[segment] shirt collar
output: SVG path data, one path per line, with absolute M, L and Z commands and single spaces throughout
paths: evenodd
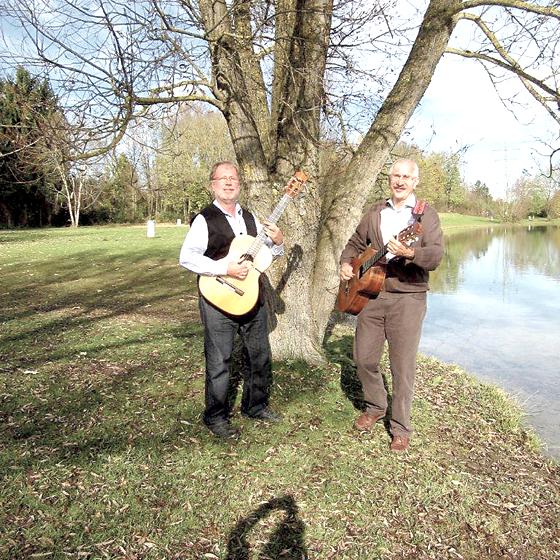
M 214 200 L 213 203 L 216 207 L 220 209 L 225 215 L 232 217 L 234 217 L 219 204 L 217 200 Z M 239 216 L 242 214 L 242 210 L 240 204 L 236 202 L 235 211 L 235 216 Z
M 416 197 L 414 193 L 411 193 L 407 198 L 404 205 L 401 209 L 405 208 L 414 208 L 416 204 Z M 395 207 L 391 198 L 386 199 L 386 207 L 390 207 L 394 210 L 398 211 L 401 210 L 396 208 Z

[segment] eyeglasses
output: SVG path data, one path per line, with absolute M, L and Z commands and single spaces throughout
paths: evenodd
M 417 179 L 417 177 L 416 176 L 404 175 L 396 174 L 392 174 L 389 176 L 393 179 L 397 180 L 402 179 L 405 181 L 407 181 Z
M 232 176 L 221 176 L 223 177 L 213 178 L 212 181 L 220 181 L 224 182 L 228 181 L 233 183 L 237 183 L 239 182 L 239 178 Z

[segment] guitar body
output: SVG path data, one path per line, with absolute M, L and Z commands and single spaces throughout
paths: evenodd
M 226 276 L 199 276 L 199 290 L 205 299 L 226 313 L 237 316 L 250 312 L 257 302 L 259 294 L 259 275 L 266 270 L 272 262 L 273 258 L 271 251 L 266 245 L 262 245 L 252 261 L 252 266 L 244 280 Z M 228 261 L 235 261 L 240 262 L 255 242 L 255 238 L 249 235 L 234 237 L 228 253 Z
M 376 254 L 376 250 L 372 248 L 368 248 L 351 262 L 354 274 L 350 280 L 341 282 L 339 288 L 336 304 L 336 310 L 354 315 L 357 315 L 363 308 L 369 300 L 371 296 L 377 295 L 383 288 L 385 277 L 385 265 L 378 264 L 370 267 L 364 272 L 362 269 L 362 265 Z
M 378 263 L 387 252 L 387 244 L 381 249 L 377 251 L 371 247 L 362 252 L 359 256 L 351 261 L 354 276 L 349 281 L 341 281 L 336 304 L 336 310 L 357 315 L 363 308 L 372 296 L 376 295 L 383 290 L 386 271 L 386 265 Z M 416 221 L 397 234 L 397 239 L 402 243 L 408 245 L 422 234 L 422 227 L 420 221 Z
M 233 238 L 227 257 L 227 262 L 247 262 L 251 264 L 246 277 L 242 280 L 227 275 L 223 276 L 210 276 L 200 275 L 199 280 L 199 290 L 202 296 L 209 302 L 226 313 L 235 316 L 243 315 L 252 310 L 258 301 L 259 293 L 259 277 L 271 264 L 273 260 L 272 251 L 265 245 L 266 235 L 263 228 L 256 237 L 244 234 Z M 275 224 L 289 202 L 297 196 L 309 178 L 304 171 L 297 171 L 288 182 L 284 189 L 284 195 L 265 222 Z

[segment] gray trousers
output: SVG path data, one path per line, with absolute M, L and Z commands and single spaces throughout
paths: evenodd
M 379 366 L 386 340 L 387 341 L 392 379 L 392 393 L 390 427 L 392 434 L 409 436 L 412 432 L 411 423 L 411 412 L 416 366 L 416 358 L 421 332 L 422 324 L 426 311 L 427 292 L 404 293 L 381 292 L 377 298 L 369 301 L 358 316 L 354 346 L 354 358 L 363 390 L 367 411 L 373 414 L 386 413 L 388 405 L 387 394 L 383 378 L 379 370 Z

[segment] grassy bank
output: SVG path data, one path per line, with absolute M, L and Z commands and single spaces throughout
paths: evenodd
M 490 227 L 497 224 L 497 222 L 488 218 L 476 216 L 470 216 L 453 213 L 440 213 L 440 216 L 442 227 L 445 233 L 449 233 L 458 231 L 480 227 Z
M 471 216 L 454 213 L 440 213 L 442 227 L 445 233 L 454 233 L 459 231 L 482 227 L 492 227 L 501 225 L 530 226 L 560 226 L 560 219 L 549 220 L 542 218 L 526 219 L 513 223 L 506 223 L 479 216 Z
M 501 391 L 480 384 L 455 367 L 426 358 L 420 359 L 417 394 L 413 411 L 416 433 L 409 453 L 402 457 L 389 454 L 387 429 L 379 424 L 371 435 L 359 436 L 351 428 L 360 391 L 351 359 L 352 334 L 339 328 L 327 342 L 330 366 L 319 370 L 300 363 L 276 363 L 273 403 L 286 420 L 268 428 L 235 416 L 244 433 L 238 443 L 223 443 L 212 438 L 199 422 L 203 392 L 203 351 L 193 277 L 177 267 L 177 256 L 185 228 L 158 227 L 156 239 L 146 239 L 144 228 L 96 228 L 0 232 L 1 315 L 0 384 L 0 558 L 239 559 L 406 559 L 507 558 L 529 560 L 560 558 L 560 467 L 540 455 L 533 435 L 520 425 L 520 412 Z

